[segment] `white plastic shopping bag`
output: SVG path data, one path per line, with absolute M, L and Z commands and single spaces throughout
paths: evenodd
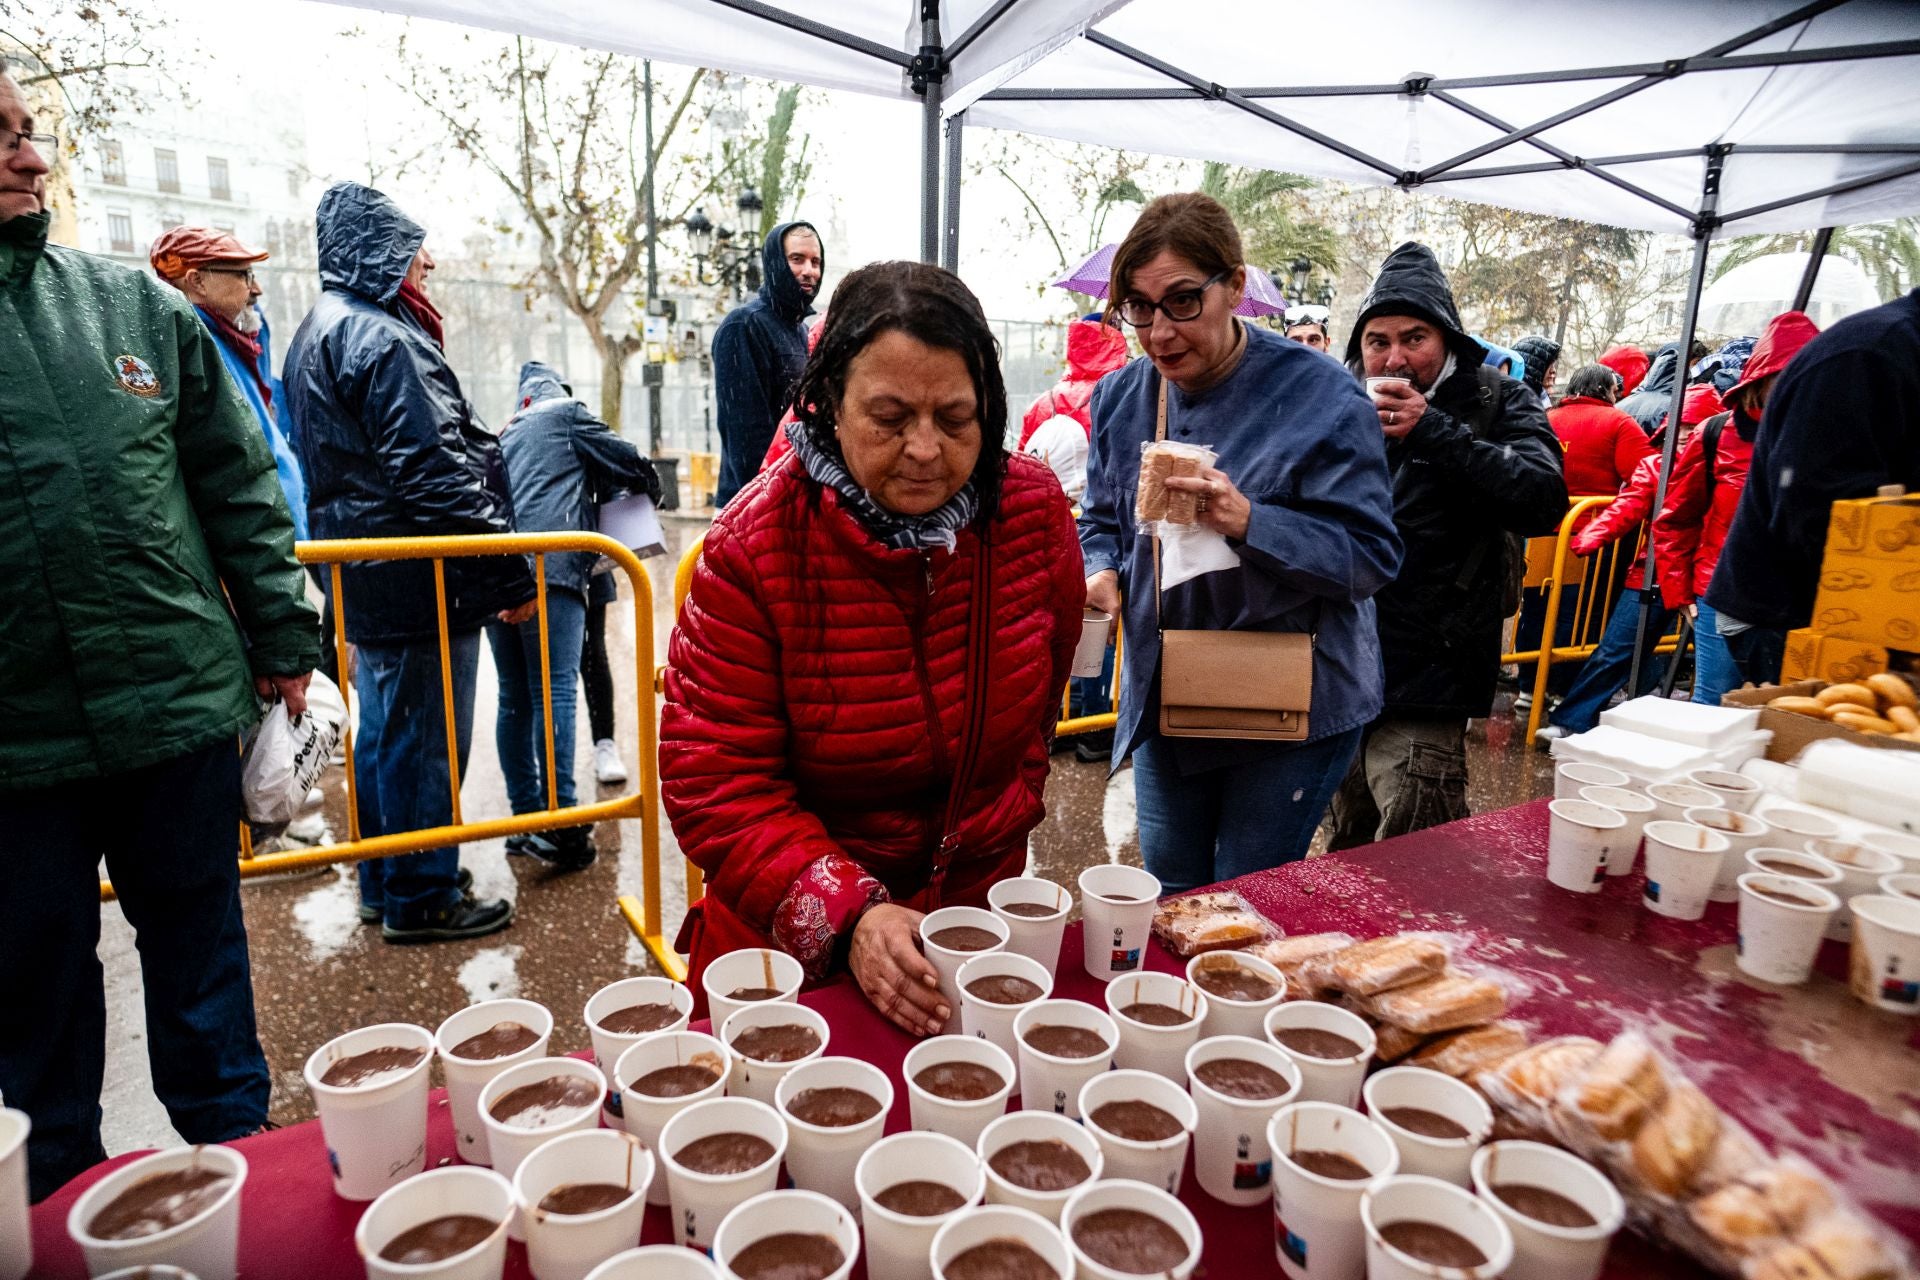
M 274 834 L 300 814 L 310 790 L 326 767 L 342 736 L 348 710 L 336 685 L 322 673 L 314 671 L 307 690 L 307 711 L 291 716 L 284 701 L 277 699 L 269 706 L 242 759 L 242 778 L 246 815 L 257 836 Z

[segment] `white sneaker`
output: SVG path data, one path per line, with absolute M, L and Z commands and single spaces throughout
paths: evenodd
M 616 743 L 610 739 L 599 739 L 594 744 L 593 753 L 596 778 L 601 784 L 620 784 L 628 781 L 628 775 Z
M 328 830 L 328 825 L 324 813 L 317 810 L 301 816 L 289 823 L 284 834 L 288 839 L 309 845 L 318 843 Z
M 321 788 L 313 787 L 308 792 L 303 802 L 303 809 L 309 809 L 316 808 L 323 803 L 325 796 Z
M 1570 731 L 1561 726 L 1547 725 L 1537 730 L 1534 736 L 1535 747 L 1542 750 L 1549 750 L 1554 742 L 1571 736 Z

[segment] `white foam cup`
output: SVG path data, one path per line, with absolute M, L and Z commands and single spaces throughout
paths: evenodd
M 1353 1109 L 1359 1102 L 1363 1080 L 1377 1044 L 1375 1032 L 1361 1017 L 1337 1006 L 1311 1001 L 1293 1001 L 1276 1006 L 1269 1011 L 1263 1023 L 1263 1037 L 1289 1056 L 1298 1068 L 1301 1076 L 1300 1101 L 1326 1102 Z M 1282 1042 L 1274 1032 L 1290 1027 L 1311 1028 L 1336 1033 L 1359 1045 L 1358 1053 L 1343 1059 L 1322 1058 L 1298 1052 Z
M 1018 1079 L 1015 1058 L 990 1040 L 949 1034 L 924 1040 L 907 1053 L 901 1070 L 909 1098 L 910 1125 L 913 1129 L 941 1133 L 971 1147 L 990 1123 L 1005 1113 L 1007 1101 Z M 1002 1077 L 1003 1086 L 990 1096 L 975 1100 L 957 1100 L 940 1097 L 922 1088 L 915 1079 L 922 1071 L 943 1063 L 969 1063 L 984 1066 Z
M 1359 1218 L 1359 1201 L 1368 1187 L 1398 1172 L 1400 1153 L 1384 1128 L 1349 1108 L 1325 1102 L 1302 1101 L 1280 1109 L 1268 1122 L 1268 1140 L 1273 1156 L 1273 1204 L 1276 1257 L 1282 1271 L 1293 1280 L 1354 1280 L 1363 1273 L 1366 1237 Z M 1370 1175 L 1365 1179 L 1335 1179 L 1312 1172 L 1293 1160 L 1294 1152 L 1325 1152 L 1345 1156 L 1359 1163 Z
M 713 1244 L 713 1256 L 723 1280 L 746 1280 L 731 1265 L 734 1258 L 749 1247 L 771 1236 L 794 1234 L 828 1237 L 841 1249 L 842 1263 L 822 1280 L 846 1280 L 860 1253 L 860 1232 L 851 1210 L 831 1197 L 804 1190 L 778 1190 L 759 1194 L 741 1203 L 718 1225 Z
M 465 1163 L 489 1164 L 487 1136 L 479 1114 L 478 1100 L 481 1090 L 497 1074 L 519 1063 L 547 1056 L 554 1018 L 545 1007 L 528 1000 L 510 998 L 480 1002 L 453 1013 L 439 1025 L 434 1037 L 446 1080 L 448 1101 L 456 1136 L 456 1153 Z M 506 1021 L 517 1022 L 535 1032 L 537 1039 L 522 1051 L 492 1059 L 476 1059 L 456 1056 L 451 1050 L 466 1040 Z
M 1710 902 L 1735 902 L 1739 897 L 1736 881 L 1747 869 L 1744 858 L 1747 850 L 1768 844 L 1772 829 L 1765 819 L 1750 813 L 1711 805 L 1683 811 L 1682 820 L 1718 833 L 1726 839 L 1729 847 L 1722 856 L 1709 897 Z
M 1089 1184 L 1074 1192 L 1062 1211 L 1061 1230 L 1074 1260 L 1076 1274 L 1084 1280 L 1135 1280 L 1142 1273 L 1132 1266 L 1121 1269 L 1096 1261 L 1075 1237 L 1076 1224 L 1090 1215 L 1109 1210 L 1131 1210 L 1155 1217 L 1177 1232 L 1186 1247 L 1185 1257 L 1168 1268 L 1157 1268 L 1149 1274 L 1168 1280 L 1188 1280 L 1197 1270 L 1204 1246 L 1201 1230 L 1192 1212 L 1173 1195 L 1159 1188 L 1128 1179 L 1112 1179 Z
M 849 1208 L 859 1208 L 854 1172 L 861 1155 L 881 1137 L 894 1099 L 893 1087 L 884 1071 L 864 1061 L 848 1057 L 821 1057 L 797 1066 L 776 1085 L 776 1106 L 787 1123 L 789 1138 L 786 1160 L 787 1173 L 795 1187 L 829 1196 Z M 847 1126 L 823 1126 L 798 1119 L 789 1108 L 794 1097 L 807 1089 L 850 1088 L 865 1093 L 880 1103 L 878 1111 L 866 1120 Z
M 193 1274 L 178 1267 L 167 1265 L 147 1266 L 143 1265 L 115 1270 L 94 1278 L 94 1280 L 198 1280 Z
M 1014 1023 L 1018 1047 L 1018 1065 L 1022 1107 L 1034 1110 L 1048 1110 L 1079 1120 L 1078 1097 L 1087 1080 L 1110 1069 L 1119 1034 L 1113 1019 L 1104 1012 L 1076 1000 L 1051 999 L 1034 1003 L 1017 1015 Z M 1075 1027 L 1093 1031 L 1106 1041 L 1106 1051 L 1084 1058 L 1062 1057 L 1035 1049 L 1025 1038 L 1032 1028 L 1047 1026 Z
M 1895 832 L 1875 832 L 1863 833 L 1860 842 L 1868 848 L 1900 858 L 1905 865 L 1904 869 L 1909 872 L 1920 873 L 1920 836 Z
M 29 1221 L 26 1159 L 26 1141 L 31 1129 L 31 1121 L 23 1111 L 0 1107 L 0 1280 L 21 1280 L 31 1271 L 33 1256 Z
M 1806 851 L 1831 863 L 1840 875 L 1839 883 L 1830 887 L 1841 903 L 1841 908 L 1829 918 L 1824 935 L 1829 940 L 1846 942 L 1851 938 L 1851 915 L 1845 905 L 1854 897 L 1879 892 L 1882 877 L 1901 871 L 1903 865 L 1898 857 L 1849 841 L 1837 839 L 1814 839 L 1805 843 Z
M 354 1231 L 354 1246 L 364 1261 L 368 1280 L 499 1280 L 503 1272 L 509 1235 L 507 1228 L 515 1213 L 514 1193 L 509 1180 L 490 1168 L 454 1165 L 426 1171 L 385 1191 L 364 1213 Z M 465 1251 L 433 1263 L 402 1263 L 385 1261 L 378 1255 L 402 1233 L 443 1216 L 470 1215 L 497 1224 L 486 1238 Z
M 1100 676 L 1104 668 L 1105 653 L 1113 625 L 1113 616 L 1093 609 L 1084 609 L 1082 631 L 1075 650 L 1071 676 L 1083 678 L 1094 678 Z
M 582 1106 L 532 1125 L 504 1122 L 491 1115 L 491 1107 L 511 1090 L 554 1077 L 577 1077 L 594 1085 L 600 1098 L 605 1096 L 606 1078 L 590 1062 L 568 1057 L 550 1057 L 523 1062 L 495 1076 L 481 1091 L 479 1107 L 487 1137 L 491 1166 L 510 1179 L 520 1164 L 534 1149 L 561 1135 L 598 1126 L 600 1105 Z M 519 1223 L 512 1224 L 517 1240 Z
M 1396 376 L 1377 376 L 1364 379 L 1366 394 L 1377 403 L 1382 399 L 1382 389 L 1393 386 L 1412 386 L 1409 378 Z
M 319 1116 L 336 1194 L 348 1200 L 370 1201 L 407 1177 L 424 1170 L 429 1072 L 434 1046 L 432 1034 L 413 1024 L 385 1023 L 354 1030 L 325 1043 L 308 1058 L 302 1071 Z M 423 1052 L 418 1064 L 404 1072 L 387 1075 L 353 1087 L 328 1086 L 320 1078 L 338 1060 L 385 1047 L 417 1048 Z
M 1731 811 L 1749 813 L 1765 792 L 1760 783 L 1738 772 L 1721 769 L 1699 769 L 1688 773 L 1685 778 L 1688 783 L 1710 792 L 1720 799 L 1722 806 Z
M 1691 808 L 1724 806 L 1720 796 L 1703 788 L 1680 782 L 1661 782 L 1644 787 L 1644 793 L 1655 803 L 1655 812 L 1650 821 L 1680 821 L 1685 811 Z
M 1376 1182 L 1361 1197 L 1360 1215 L 1366 1238 L 1366 1280 L 1455 1280 L 1466 1276 L 1477 1280 L 1497 1280 L 1506 1275 L 1514 1254 L 1514 1240 L 1505 1222 L 1486 1203 L 1452 1183 L 1424 1176 L 1402 1174 Z M 1386 1242 L 1381 1228 L 1409 1220 L 1429 1223 L 1452 1231 L 1479 1248 L 1486 1261 L 1472 1268 L 1445 1267 L 1416 1257 Z
M 1621 876 L 1631 873 L 1636 862 L 1646 822 L 1652 819 L 1656 811 L 1655 802 L 1643 792 L 1623 787 L 1590 787 L 1580 789 L 1579 799 L 1614 809 L 1625 819 L 1624 825 L 1608 843 L 1605 870 L 1606 876 Z
M 658 1152 L 661 1130 L 673 1115 L 694 1103 L 721 1096 L 731 1073 L 732 1055 L 717 1039 L 704 1033 L 684 1031 L 660 1034 L 629 1047 L 618 1059 L 613 1076 L 623 1090 L 623 1123 L 627 1132 L 640 1139 L 649 1151 Z M 713 1084 L 692 1095 L 671 1098 L 648 1095 L 631 1089 L 634 1081 L 651 1072 L 665 1067 L 704 1064 L 716 1072 Z M 667 1205 L 666 1179 L 657 1172 L 648 1189 L 648 1204 Z
M 975 1147 L 982 1162 L 987 1184 L 986 1199 L 989 1204 L 1007 1204 L 1029 1210 L 1056 1224 L 1067 1201 L 1078 1188 L 1103 1177 L 1104 1155 L 1096 1138 L 1081 1125 L 1051 1111 L 1017 1111 L 1004 1115 L 987 1126 Z M 1007 1181 L 992 1167 L 992 1158 L 1003 1148 L 1019 1142 L 1061 1141 L 1080 1155 L 1090 1169 L 1086 1182 L 1056 1191 L 1033 1190 Z
M 1151 938 L 1151 926 L 1161 888 L 1159 880 L 1141 868 L 1103 863 L 1084 870 L 1078 878 L 1083 916 L 1083 963 L 1087 974 L 1101 981 L 1141 969 Z
M 1724 835 L 1692 823 L 1662 820 L 1649 823 L 1645 829 L 1646 866 L 1643 904 L 1654 913 L 1681 920 L 1697 920 L 1703 917 L 1715 880 L 1731 844 Z
M 904 1280 L 929 1280 L 932 1274 L 930 1251 L 936 1234 L 945 1223 L 982 1202 L 987 1182 L 982 1161 L 970 1147 L 939 1133 L 902 1132 L 871 1145 L 860 1158 L 855 1174 L 869 1275 Z M 950 1188 L 963 1199 L 962 1207 L 945 1214 L 922 1217 L 902 1214 L 882 1206 L 875 1197 L 896 1185 L 916 1181 L 936 1182 Z
M 825 1017 L 806 1005 L 768 1002 L 744 1007 L 729 1017 L 719 1034 L 730 1050 L 732 1064 L 727 1089 L 730 1096 L 752 1098 L 772 1106 L 779 1081 L 801 1063 L 817 1060 L 824 1055 L 831 1034 Z M 798 1025 L 811 1029 L 819 1039 L 819 1046 L 803 1057 L 786 1062 L 774 1062 L 749 1057 L 733 1045 L 739 1035 L 751 1027 Z
M 667 1177 L 673 1234 L 677 1243 L 705 1251 L 713 1246 L 715 1234 L 724 1218 L 740 1203 L 775 1188 L 788 1141 L 787 1125 L 773 1107 L 751 1099 L 729 1097 L 708 1099 L 681 1110 L 665 1123 L 655 1154 Z M 712 1174 L 688 1169 L 676 1159 L 677 1154 L 699 1139 L 722 1133 L 743 1133 L 764 1139 L 774 1147 L 771 1157 L 760 1165 L 738 1173 Z
M 1877 885 L 1879 893 L 1898 898 L 1920 901 L 1920 873 L 1900 872 L 1881 876 Z
M 1207 1001 L 1201 1028 L 1202 1039 L 1226 1034 L 1261 1038 L 1266 1014 L 1287 998 L 1287 979 L 1277 967 L 1260 958 L 1234 951 L 1222 951 L 1201 954 L 1190 958 L 1186 967 L 1186 978 Z M 1272 995 L 1257 1001 L 1240 1000 L 1224 995 L 1205 991 L 1196 980 L 1203 970 L 1216 967 L 1241 969 L 1264 978 L 1275 987 Z
M 1455 1077 L 1421 1067 L 1401 1066 L 1378 1071 L 1362 1086 L 1367 1114 L 1389 1134 L 1400 1153 L 1400 1172 L 1438 1178 L 1462 1187 L 1470 1185 L 1470 1167 L 1473 1155 L 1492 1131 L 1494 1118 L 1485 1098 L 1475 1089 Z M 1442 1138 L 1421 1134 L 1403 1126 L 1385 1112 L 1405 1107 L 1433 1112 L 1463 1127 L 1465 1135 L 1453 1138 Z
M 1857 998 L 1886 1011 L 1909 1015 L 1920 1013 L 1920 901 L 1883 895 L 1868 895 L 1855 898 L 1847 905 L 1854 917 L 1854 934 L 1851 945 L 1850 986 Z
M 1512 1140 L 1488 1144 L 1476 1153 L 1471 1170 L 1474 1189 L 1489 1208 L 1506 1224 L 1513 1239 L 1514 1253 L 1506 1280 L 1596 1280 L 1603 1269 L 1610 1241 L 1624 1223 L 1625 1203 L 1609 1178 L 1583 1160 L 1559 1148 L 1536 1142 Z M 1509 1184 L 1539 1187 L 1567 1197 L 1588 1213 L 1594 1224 L 1584 1227 L 1556 1226 L 1519 1213 L 1490 1191 L 1492 1186 Z
M 608 1259 L 588 1274 L 585 1280 L 720 1280 L 720 1273 L 714 1263 L 704 1253 L 675 1244 L 658 1244 L 627 1250 Z
M 1605 806 L 1582 799 L 1557 799 L 1549 802 L 1550 827 L 1546 878 L 1556 887 L 1580 893 L 1597 892 L 1606 879 L 1608 862 L 1615 856 L 1614 845 L 1627 845 L 1626 815 Z
M 1581 788 L 1591 786 L 1626 787 L 1632 782 L 1628 774 L 1609 766 L 1573 761 L 1557 764 L 1555 771 L 1555 799 L 1577 799 Z
M 1277 1111 L 1298 1098 L 1301 1076 L 1295 1061 L 1271 1042 L 1240 1036 L 1222 1036 L 1201 1040 L 1190 1049 L 1185 1063 L 1197 1120 L 1193 1145 L 1195 1177 L 1204 1193 L 1230 1205 L 1256 1205 L 1271 1197 L 1272 1158 L 1267 1139 L 1267 1122 Z M 1208 1062 L 1238 1058 L 1267 1067 L 1284 1080 L 1284 1090 L 1273 1098 L 1251 1099 L 1220 1092 L 1202 1081 L 1197 1070 Z
M 97 1275 L 123 1268 L 162 1263 L 178 1266 L 203 1280 L 236 1280 L 241 1208 L 240 1195 L 248 1174 L 247 1161 L 239 1152 L 221 1145 L 181 1146 L 145 1156 L 122 1166 L 98 1181 L 75 1201 L 67 1216 L 67 1233 L 82 1251 L 89 1274 Z M 158 1232 L 131 1239 L 106 1239 L 94 1235 L 90 1228 L 96 1216 L 119 1195 L 146 1178 L 193 1168 L 210 1168 L 232 1180 L 195 1216 Z
M 1061 885 L 1041 877 L 1018 877 L 997 882 L 988 891 L 989 906 L 1007 927 L 1010 935 L 1006 950 L 1027 956 L 1042 965 L 1051 976 L 1056 973 L 1064 931 L 1072 906 L 1072 895 Z M 1036 904 L 1054 908 L 1045 916 L 1021 916 L 1005 910 L 1010 904 Z
M 1786 845 L 1818 839 L 1841 839 L 1843 832 L 1839 823 L 1821 814 L 1802 809 L 1789 807 L 1776 807 L 1768 810 L 1764 817 L 1780 834 L 1775 843 Z
M 1025 1245 L 1039 1255 L 1061 1280 L 1074 1280 L 1074 1260 L 1056 1223 L 1026 1209 L 1007 1205 L 987 1205 L 950 1216 L 934 1235 L 929 1258 L 933 1280 L 948 1280 L 947 1267 L 956 1259 L 975 1247 L 989 1242 L 1011 1240 Z M 870 1274 L 878 1276 L 888 1273 L 870 1268 Z
M 623 1130 L 597 1129 L 569 1133 L 546 1143 L 521 1162 L 512 1179 L 530 1268 L 537 1280 L 582 1280 L 598 1263 L 638 1244 L 646 1211 L 648 1187 L 656 1175 L 655 1158 L 637 1139 Z M 563 1184 L 606 1184 L 625 1187 L 632 1194 L 623 1202 L 587 1214 L 559 1214 L 539 1209 L 540 1200 Z
M 970 907 L 946 907 L 929 913 L 921 920 L 918 931 L 923 953 L 938 975 L 940 994 L 949 1011 L 947 1022 L 941 1029 L 942 1033 L 959 1028 L 962 1006 L 958 974 L 961 967 L 973 958 L 999 952 L 1005 948 L 1009 935 L 1006 925 L 999 917 L 988 911 Z M 972 927 L 987 931 L 999 939 L 995 944 L 976 950 L 958 950 L 932 942 L 932 935 L 951 927 Z
M 1794 878 L 1836 890 L 1842 879 L 1840 869 L 1824 858 L 1804 850 L 1769 846 L 1760 846 L 1748 850 L 1744 856 L 1743 874 L 1751 871 L 1766 874 L 1789 874 L 1775 870 L 1776 865 L 1785 864 L 1803 868 L 1811 874 Z
M 601 1117 L 603 1126 L 617 1129 L 623 1126 L 623 1106 L 619 1084 L 614 1077 L 614 1069 L 624 1051 L 647 1036 L 686 1030 L 693 1010 L 693 993 L 685 984 L 661 977 L 639 977 L 619 980 L 602 988 L 586 1001 L 582 1017 L 589 1033 L 594 1063 L 610 1081 Z M 598 1020 L 619 1011 L 639 1004 L 669 1004 L 675 1012 L 675 1022 L 651 1032 L 623 1033 L 604 1030 Z
M 1157 1073 L 1131 1069 L 1116 1069 L 1090 1079 L 1082 1088 L 1078 1102 L 1085 1127 L 1093 1133 L 1103 1152 L 1106 1178 L 1133 1179 L 1178 1195 L 1183 1169 L 1197 1122 L 1197 1109 L 1187 1090 Z M 1181 1127 L 1175 1135 L 1156 1141 L 1121 1137 L 1094 1118 L 1093 1112 L 1103 1105 L 1124 1102 L 1144 1102 L 1170 1114 Z
M 1120 976 L 1107 983 L 1104 1002 L 1118 1030 L 1119 1040 L 1114 1059 L 1116 1067 L 1151 1071 L 1175 1082 L 1184 1080 L 1186 1053 L 1199 1038 L 1210 1006 L 1206 996 L 1179 975 L 1160 972 L 1145 972 Z M 1139 1021 L 1124 1014 L 1123 1009 L 1141 1003 L 1167 1006 L 1190 1015 L 1187 1022 L 1167 1027 Z
M 1053 976 L 1044 966 L 1027 956 L 1009 950 L 975 956 L 960 967 L 956 980 L 960 995 L 960 1019 L 958 1028 L 963 1034 L 990 1040 L 1011 1055 L 1018 1052 L 1012 1025 L 1015 1018 L 1027 1005 L 1048 997 L 1052 990 Z M 1023 1004 L 1002 1004 L 984 1000 L 968 991 L 969 984 L 987 977 L 1017 977 L 1035 983 L 1041 994 Z
M 725 953 L 709 963 L 702 975 L 702 985 L 707 998 L 711 1026 L 717 1033 L 732 1014 L 757 1002 L 733 1000 L 728 993 L 740 989 L 772 988 L 780 992 L 778 1002 L 795 1003 L 804 980 L 804 970 L 799 961 L 782 951 L 762 948 L 748 948 Z

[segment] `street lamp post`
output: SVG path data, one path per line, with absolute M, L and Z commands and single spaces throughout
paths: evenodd
M 1294 300 L 1300 302 L 1305 301 L 1313 264 L 1310 260 L 1304 257 L 1298 257 L 1291 263 L 1290 270 L 1291 294 Z
M 760 284 L 759 247 L 750 235 L 736 249 L 734 230 L 725 226 L 716 227 L 703 209 L 697 208 L 684 222 L 692 251 L 695 281 L 703 285 L 723 285 L 737 298 L 744 292 L 757 290 Z M 757 228 L 764 202 L 751 186 L 742 190 L 736 202 L 736 208 L 744 225 Z

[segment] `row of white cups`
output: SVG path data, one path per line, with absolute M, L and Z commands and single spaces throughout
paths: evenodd
M 1738 903 L 1737 965 L 1741 971 L 1764 982 L 1789 986 L 1808 980 L 1822 940 L 1849 941 L 1862 958 L 1854 963 L 1856 995 L 1871 1005 L 1897 1013 L 1920 1014 L 1920 838 L 1873 832 L 1848 840 L 1835 820 L 1810 810 L 1776 806 L 1762 814 L 1752 811 L 1764 793 L 1760 784 L 1738 772 L 1710 769 L 1692 772 L 1683 780 L 1635 786 L 1626 774 L 1603 765 L 1569 762 L 1558 765 L 1550 821 L 1547 875 L 1551 884 L 1575 892 L 1597 892 L 1609 877 L 1630 874 L 1642 847 L 1646 854 L 1642 903 L 1649 911 L 1679 920 L 1701 920 L 1709 903 Z M 1782 874 L 1767 865 L 1795 867 L 1800 874 Z

